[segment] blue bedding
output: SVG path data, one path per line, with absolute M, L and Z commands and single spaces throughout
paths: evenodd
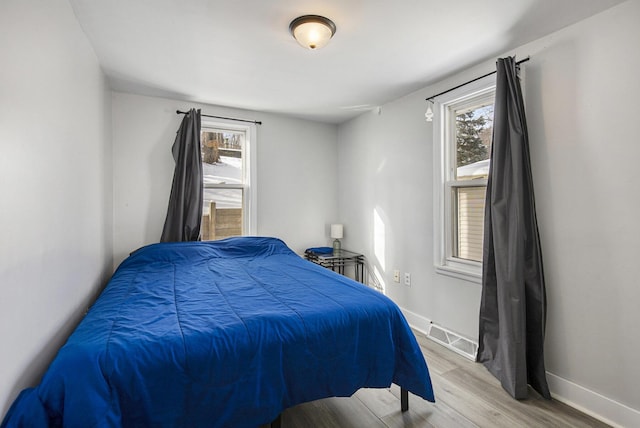
M 278 239 L 242 237 L 213 242 L 165 243 L 143 247 L 124 261 L 89 312 L 59 352 L 37 387 L 22 391 L 7 414 L 1 427 L 27 426 L 104 427 L 137 426 L 170 427 L 253 427 L 271 422 L 282 410 L 300 403 L 331 396 L 349 396 L 362 387 L 388 387 L 392 382 L 427 400 L 434 400 L 428 369 L 415 338 L 398 307 L 381 293 L 301 258 Z

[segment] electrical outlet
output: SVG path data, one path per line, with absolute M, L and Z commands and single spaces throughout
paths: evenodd
M 400 281 L 400 271 L 396 269 L 394 272 L 393 278 L 394 282 L 399 283 Z
M 409 286 L 411 286 L 411 277 L 410 273 L 406 272 L 404 274 L 404 285 Z

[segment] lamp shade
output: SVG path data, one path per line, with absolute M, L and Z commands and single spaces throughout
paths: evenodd
M 306 15 L 294 19 L 290 24 L 289 28 L 292 35 L 301 46 L 313 50 L 321 48 L 326 45 L 333 36 L 336 30 L 335 24 L 327 18 L 316 15 Z
M 335 239 L 339 239 L 343 238 L 343 225 L 341 224 L 332 224 L 331 227 L 331 238 Z

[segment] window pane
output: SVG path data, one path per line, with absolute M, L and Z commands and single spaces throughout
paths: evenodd
M 202 230 L 202 240 L 215 240 L 233 236 L 241 236 L 243 233 L 243 218 L 242 211 L 243 189 L 205 189 L 204 194 L 204 205 L 201 232 Z
M 203 180 L 204 184 L 203 213 L 201 233 L 203 240 L 213 240 L 243 235 L 244 179 L 245 175 L 243 170 L 244 166 L 243 158 L 245 139 L 245 132 L 220 129 L 203 129 L 201 135 L 201 143 L 203 167 Z
M 244 132 L 237 132 L 221 130 L 203 130 L 201 136 L 203 169 L 204 183 L 206 187 L 209 184 L 242 184 L 243 180 L 243 151 L 245 136 Z
M 456 159 L 455 163 L 456 167 L 456 180 L 463 180 L 479 178 L 487 178 L 489 166 L 490 149 L 492 137 L 493 125 L 493 102 L 486 104 L 481 104 L 471 108 L 459 109 L 455 110 L 456 126 Z
M 454 212 L 456 216 L 457 245 L 453 252 L 453 256 L 458 258 L 477 261 L 482 261 L 482 252 L 484 217 L 484 213 L 486 186 L 479 186 L 477 187 L 460 187 L 454 188 L 454 202 L 456 205 Z

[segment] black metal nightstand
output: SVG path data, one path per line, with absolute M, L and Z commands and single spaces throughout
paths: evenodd
M 364 284 L 364 271 L 365 267 L 364 260 L 364 255 L 345 250 L 335 250 L 328 252 L 318 251 L 314 251 L 314 249 L 307 249 L 305 252 L 305 259 L 344 275 L 345 275 L 345 266 L 354 266 L 354 274 L 355 280 Z

